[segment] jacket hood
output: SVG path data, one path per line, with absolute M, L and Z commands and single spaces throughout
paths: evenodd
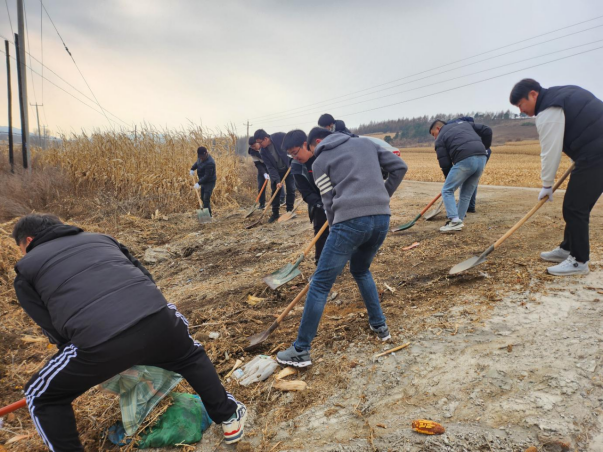
M 329 135 L 320 142 L 317 147 L 315 151 L 316 158 L 322 152 L 331 150 L 349 141 L 352 137 L 346 134 L 340 133 L 334 133 Z
M 84 231 L 81 228 L 74 226 L 62 224 L 58 224 L 49 227 L 45 229 L 34 238 L 25 251 L 29 252 L 37 246 L 41 244 L 61 237 L 78 234 Z

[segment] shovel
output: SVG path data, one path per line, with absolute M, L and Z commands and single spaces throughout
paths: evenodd
M 196 211 L 198 220 L 201 223 L 206 223 L 212 221 L 212 218 L 210 212 L 209 214 L 209 209 L 203 207 L 202 201 L 198 191 L 196 190 L 198 189 L 193 188 L 193 190 L 197 196 L 200 208 L 200 209 Z M 194 181 L 194 177 L 193 175 L 193 179 Z
M 460 273 L 481 264 L 486 261 L 487 256 L 496 249 L 512 234 L 528 220 L 544 203 L 548 201 L 548 196 L 541 200 L 520 220 L 496 242 L 485 250 L 481 255 L 472 257 L 454 266 L 449 272 L 451 275 Z M 570 168 L 562 175 L 552 188 L 553 192 L 558 188 L 569 175 L 576 165 L 572 164 Z
M 280 223 L 285 222 L 294 218 L 297 217 L 296 210 L 299 206 L 303 200 L 304 199 L 300 199 L 294 206 L 292 210 L 293 211 L 288 212 L 282 216 L 276 221 Z
M 4 416 L 18 409 L 26 406 L 26 399 L 24 398 L 16 402 L 11 404 L 4 407 L 0 408 L 0 417 Z
M 245 218 L 247 218 L 251 216 L 259 206 L 259 200 L 267 185 L 268 179 L 265 179 L 264 183 L 256 199 L 254 204 L 249 211 L 245 216 Z
M 247 229 L 250 229 L 260 224 L 261 223 L 269 208 L 271 208 L 272 203 L 278 194 L 280 190 L 281 189 L 277 188 L 268 202 L 264 210 L 260 216 L 258 220 L 244 227 Z M 289 168 L 282 179 L 281 180 L 281 184 L 285 184 L 284 183 L 291 170 L 291 166 Z
M 298 267 L 324 232 L 328 226 L 328 222 L 326 220 L 325 223 L 310 243 L 299 256 L 294 264 L 287 263 L 285 266 L 263 278 L 263 280 L 270 288 L 274 290 L 295 278 L 296 277 L 301 274 Z
M 248 339 L 250 343 L 247 347 L 244 348 L 245 351 L 249 351 L 253 349 L 265 341 L 270 335 L 274 331 L 278 328 L 280 324 L 287 315 L 292 309 L 299 301 L 308 291 L 310 284 L 309 282 L 303 289 L 272 324 L 268 329 L 262 332 L 255 335 L 249 337 Z
M 424 218 L 427 222 L 428 221 L 434 218 L 441 212 L 443 204 L 443 200 L 440 201 L 440 202 L 434 210 L 428 214 L 424 216 Z
M 429 202 L 429 203 L 413 220 L 394 229 L 393 228 L 393 232 L 395 232 L 405 230 L 411 228 L 427 211 L 441 196 L 441 191 L 433 200 Z

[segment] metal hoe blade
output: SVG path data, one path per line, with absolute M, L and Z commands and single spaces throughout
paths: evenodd
M 280 223 L 282 222 L 285 222 L 292 219 L 297 217 L 297 215 L 294 210 L 290 212 L 288 212 L 282 216 L 276 221 Z
M 409 222 L 398 227 L 392 230 L 395 232 L 405 230 L 411 228 L 417 221 L 420 217 L 421 216 L 420 214 L 416 217 L 410 222 Z
M 429 213 L 430 214 L 425 215 L 424 219 L 427 220 L 427 221 L 432 219 L 440 213 L 442 209 L 443 203 L 443 199 L 438 205 L 434 211 Z
M 249 217 L 257 210 L 259 204 L 255 203 L 248 212 L 245 216 L 244 218 L 248 218 Z
M 270 288 L 274 290 L 292 280 L 302 274 L 298 268 L 304 257 L 303 253 L 297 260 L 294 264 L 287 263 L 285 266 L 279 269 L 263 278 L 263 280 Z

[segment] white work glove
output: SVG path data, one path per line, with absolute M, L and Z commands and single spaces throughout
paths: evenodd
M 194 170 L 190 170 L 190 175 L 193 176 L 194 176 Z
M 268 173 L 264 173 L 264 177 L 266 180 L 270 180 L 269 174 Z
M 552 201 L 553 199 L 553 192 L 552 187 L 543 187 L 540 192 L 539 197 L 538 195 L 538 200 L 542 200 L 543 199 L 548 195 L 548 201 Z
M 200 187 L 199 183 L 196 183 L 194 186 L 195 189 L 199 189 Z

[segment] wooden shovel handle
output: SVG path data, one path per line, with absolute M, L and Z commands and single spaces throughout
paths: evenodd
M 324 225 L 323 225 L 319 231 L 310 243 L 304 250 L 303 252 L 304 256 L 308 256 L 307 255 L 314 246 L 324 232 L 328 227 L 328 221 L 325 221 Z
M 441 196 L 441 192 L 440 192 L 421 212 L 419 216 L 423 216 L 429 209 Z
M 520 227 L 541 207 L 548 201 L 548 196 L 541 200 L 520 220 L 508 231 L 499 239 L 494 243 L 493 248 L 495 249 L 499 246 L 512 234 Z M 559 187 L 570 174 L 575 167 L 575 164 L 572 164 L 561 177 L 557 181 L 552 188 L 553 193 Z
M 279 192 L 280 189 L 277 188 L 268 202 L 263 213 L 264 214 L 266 213 Z M 291 170 L 290 166 L 282 179 L 281 178 L 281 183 L 284 183 Z
M 305 296 L 309 289 L 310 283 L 308 283 L 303 289 L 295 298 L 285 309 L 281 314 L 276 320 L 275 323 L 279 325 L 282 321 L 293 308 L 299 301 L 299 300 Z
M 268 179 L 265 179 L 264 183 L 255 201 L 255 203 L 259 202 L 259 200 L 262 194 L 263 193 L 268 181 Z
M 194 191 L 198 199 L 199 205 L 202 210 L 203 208 L 203 206 L 201 198 L 198 191 L 193 186 L 193 191 Z M 195 180 L 193 174 L 193 180 Z

